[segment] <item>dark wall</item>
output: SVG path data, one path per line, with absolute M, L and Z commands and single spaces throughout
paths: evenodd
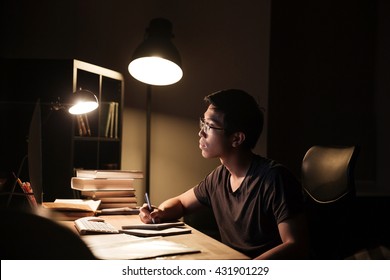
M 19 177 L 24 181 L 29 181 L 29 164 L 42 163 L 42 173 L 34 175 L 43 180 L 44 200 L 51 201 L 59 197 L 69 197 L 73 195 L 72 191 L 66 183 L 73 173 L 71 166 L 71 143 L 69 139 L 73 132 L 72 117 L 64 110 L 54 111 L 51 105 L 59 98 L 64 105 L 69 103 L 69 92 L 72 92 L 73 70 L 72 60 L 0 59 L 0 123 L 1 127 L 0 154 L 0 176 L 10 179 L 9 183 L 13 182 L 12 172 L 17 174 L 20 169 Z M 29 147 L 36 149 L 42 146 L 41 158 L 35 158 L 36 162 L 28 163 L 27 159 L 23 161 L 28 153 L 29 138 L 33 133 L 30 129 L 34 107 L 37 101 L 40 101 L 41 127 L 41 134 L 38 141 Z
M 356 168 L 356 180 L 375 181 L 376 156 L 375 82 L 375 75 L 376 1 L 368 1 L 286 1 L 281 1 L 272 1 L 270 52 L 269 115 L 268 156 L 287 164 L 296 175 L 300 177 L 300 163 L 309 146 L 320 144 L 329 145 L 359 145 L 361 150 Z
M 360 151 L 355 171 L 356 184 L 358 197 L 355 206 L 351 211 L 352 234 L 350 238 L 355 250 L 376 248 L 381 245 L 389 246 L 390 226 L 388 216 L 389 212 L 390 192 L 388 177 L 390 170 L 389 158 L 390 96 L 390 53 L 389 20 L 390 2 L 385 0 L 300 1 L 274 0 L 272 4 L 270 42 L 268 156 L 285 163 L 299 178 L 302 158 L 309 147 L 313 145 L 360 145 Z

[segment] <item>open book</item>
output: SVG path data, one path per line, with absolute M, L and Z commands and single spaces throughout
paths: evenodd
M 94 216 L 101 203 L 101 200 L 94 200 L 72 199 L 57 199 L 53 202 L 43 202 L 42 205 L 44 208 L 52 210 L 59 212 L 64 216 L 75 219 L 77 218 L 90 216 Z

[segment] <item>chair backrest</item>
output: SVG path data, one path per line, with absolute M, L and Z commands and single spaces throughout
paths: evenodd
M 303 188 L 312 199 L 319 203 L 331 203 L 336 201 L 347 195 L 355 195 L 354 174 L 354 168 L 358 152 L 358 148 L 355 146 L 341 147 L 319 146 L 312 146 L 306 153 L 302 162 L 302 180 Z
M 352 241 L 354 233 L 353 226 L 353 219 L 355 195 L 354 172 L 354 167 L 357 159 L 358 151 L 358 147 L 354 146 L 345 147 L 313 146 L 306 153 L 302 162 L 302 185 L 305 192 L 307 213 L 309 225 L 311 244 L 311 252 L 312 258 L 319 259 L 339 259 L 346 258 L 354 249 L 354 245 Z

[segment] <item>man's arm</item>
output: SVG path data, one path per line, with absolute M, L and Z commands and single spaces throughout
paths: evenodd
M 169 199 L 160 204 L 159 208 L 155 208 L 150 214 L 147 205 L 143 205 L 140 209 L 140 218 L 142 222 L 147 223 L 151 223 L 152 218 L 158 223 L 173 220 L 179 219 L 185 215 L 193 212 L 197 209 L 201 208 L 202 204 L 198 200 L 195 195 L 193 188 L 178 196 Z
M 286 220 L 278 224 L 279 233 L 283 243 L 273 248 L 259 256 L 255 259 L 304 259 L 308 257 L 309 253 L 309 238 L 306 218 L 304 214 L 301 214 L 294 217 Z

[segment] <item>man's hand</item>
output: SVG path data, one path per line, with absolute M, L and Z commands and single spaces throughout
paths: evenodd
M 147 203 L 144 203 L 140 209 L 139 217 L 142 222 L 148 224 L 153 223 L 153 219 L 155 223 L 160 223 L 159 212 L 161 212 L 158 208 L 152 205 L 152 210 L 150 213 L 149 208 Z

